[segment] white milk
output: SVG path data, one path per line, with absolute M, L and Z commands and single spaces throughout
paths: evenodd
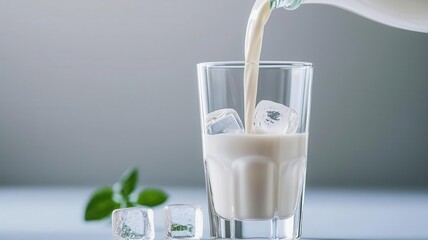
M 205 147 L 205 158 L 214 207 L 217 214 L 224 218 L 231 219 L 272 219 L 275 215 L 282 219 L 287 218 L 293 215 L 301 195 L 305 178 L 306 166 L 307 134 L 273 135 L 258 135 L 254 134 L 248 135 L 234 135 L 222 134 L 220 135 L 204 135 Z
M 256 102 L 260 55 L 262 47 L 263 31 L 271 13 L 269 0 L 257 0 L 252 10 L 247 27 L 245 46 L 244 96 L 245 110 L 245 134 L 237 135 L 222 134 L 218 135 L 210 135 L 204 134 L 205 159 L 214 208 L 217 214 L 224 218 L 245 220 L 252 219 L 271 219 L 276 216 L 282 219 L 287 218 L 293 215 L 301 195 L 305 179 L 306 166 L 307 134 L 273 135 L 261 135 L 253 134 L 253 122 Z

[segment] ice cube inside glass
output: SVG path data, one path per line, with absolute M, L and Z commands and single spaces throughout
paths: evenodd
M 282 104 L 267 100 L 261 100 L 257 105 L 254 120 L 254 124 L 255 132 L 259 134 L 293 134 L 297 132 L 298 126 L 299 116 L 295 110 Z
M 242 122 L 237 112 L 233 109 L 228 108 L 226 109 L 222 109 L 209 113 L 206 117 L 206 121 L 207 133 L 212 135 L 219 134 L 244 134 L 244 127 Z
M 203 220 L 201 207 L 199 205 L 173 204 L 174 205 L 169 205 L 164 208 L 165 217 L 164 230 L 164 237 L 168 239 L 173 239 L 177 238 L 186 239 L 200 239 L 203 234 Z
M 148 208 L 123 208 L 113 211 L 112 217 L 113 235 L 115 240 L 131 240 L 129 239 L 138 240 L 155 239 L 154 223 L 153 210 Z

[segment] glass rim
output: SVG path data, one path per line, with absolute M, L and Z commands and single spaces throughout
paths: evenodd
M 290 68 L 288 69 L 295 68 L 312 68 L 313 66 L 314 65 L 310 62 L 292 61 L 260 61 L 259 64 L 259 68 Z M 229 69 L 244 68 L 246 62 L 244 61 L 220 61 L 216 62 L 206 62 L 198 63 L 197 66 L 199 68 L 218 68 Z

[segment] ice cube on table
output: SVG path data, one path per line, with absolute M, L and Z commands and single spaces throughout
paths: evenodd
M 153 209 L 143 208 L 124 208 L 113 211 L 112 218 L 113 234 L 115 240 L 129 240 L 133 239 L 138 240 L 147 240 L 155 238 L 155 233 L 153 213 Z
M 233 109 L 222 109 L 209 113 L 206 117 L 206 121 L 207 133 L 211 135 L 228 133 L 229 134 L 240 134 L 244 133 L 244 127 L 240 118 L 237 112 Z
M 291 134 L 296 133 L 298 126 L 299 117 L 296 111 L 282 104 L 271 101 L 265 100 L 261 100 L 258 104 L 255 111 L 254 124 L 255 133 L 268 134 Z
M 183 238 L 188 239 L 198 239 L 202 238 L 203 232 L 203 219 L 201 207 L 198 205 L 176 204 L 168 205 L 164 208 L 165 217 L 164 220 L 164 237 L 167 239 Z

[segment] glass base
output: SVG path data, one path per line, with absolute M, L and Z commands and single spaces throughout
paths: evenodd
M 206 188 L 207 186 L 209 220 L 210 230 L 210 237 L 214 239 L 283 239 L 287 240 L 296 239 L 300 239 L 302 234 L 302 211 L 304 196 L 304 189 L 299 196 L 297 205 L 293 215 L 284 219 L 277 217 L 270 219 L 254 220 L 232 219 L 227 219 L 222 217 L 216 213 L 213 203 L 211 185 L 209 179 L 209 175 L 206 166 L 206 162 L 204 162 L 205 166 Z
M 211 218 L 210 230 L 211 234 L 211 238 L 220 239 L 291 239 L 300 239 L 301 235 L 300 220 L 300 216 L 293 216 L 287 219 L 282 219 L 274 218 L 270 220 L 229 220 L 216 216 L 210 216 Z

